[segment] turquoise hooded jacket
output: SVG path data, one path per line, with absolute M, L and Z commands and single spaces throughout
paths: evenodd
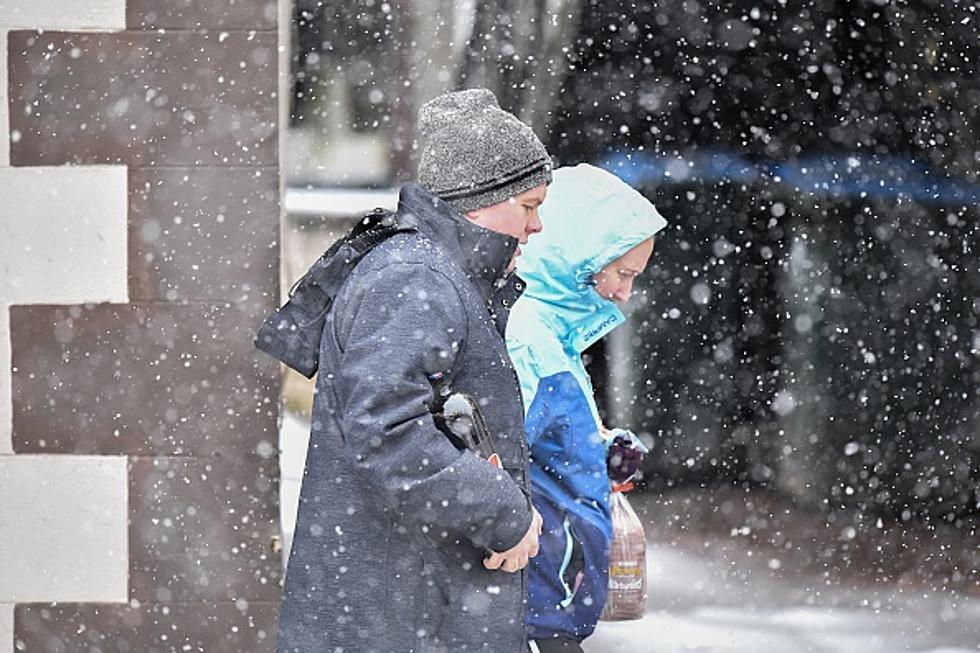
M 532 237 L 518 260 L 518 273 L 527 285 L 523 295 L 513 307 L 506 333 L 509 353 L 519 378 L 526 413 L 525 426 L 531 454 L 532 498 L 544 521 L 540 552 L 529 564 L 529 597 L 527 623 L 531 639 L 561 637 L 581 640 L 592 633 L 605 602 L 612 526 L 609 505 L 610 485 L 606 469 L 606 450 L 599 431 L 600 423 L 590 380 L 581 359 L 582 352 L 626 320 L 621 310 L 594 291 L 593 276 L 633 247 L 657 234 L 667 223 L 645 197 L 612 174 L 587 164 L 557 169 L 546 200 L 540 210 L 543 232 Z

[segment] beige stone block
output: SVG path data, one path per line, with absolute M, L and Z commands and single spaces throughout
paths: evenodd
M 0 331 L 0 454 L 10 452 L 11 412 L 10 377 L 9 304 L 107 302 L 127 302 L 127 172 L 125 166 L 67 167 L 0 168 Z
M 127 172 L 125 166 L 13 168 L 0 169 L 0 291 L 0 303 L 26 303 L 123 302 L 127 300 Z
M 13 626 L 13 610 L 14 606 L 11 604 L 0 604 L 0 651 L 14 651 Z
M 10 134 L 8 111 L 8 106 L 7 39 L 7 31 L 0 28 L 0 89 L 3 89 L 0 93 L 0 168 L 9 166 Z
M 11 355 L 9 329 L 9 313 L 6 304 L 0 304 L 0 456 L 12 453 L 12 405 L 11 382 Z
M 124 29 L 126 25 L 126 9 L 125 0 L 0 0 L 0 28 L 84 29 L 102 29 L 107 30 Z
M 126 602 L 128 598 L 128 495 L 127 458 L 122 456 L 0 455 L 0 541 L 0 603 L 53 602 Z

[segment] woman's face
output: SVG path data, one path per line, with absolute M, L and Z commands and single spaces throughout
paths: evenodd
M 620 257 L 607 265 L 599 272 L 594 275 L 595 291 L 604 298 L 619 304 L 625 304 L 630 298 L 634 281 L 644 270 L 653 252 L 655 239 L 651 237 L 635 246 Z

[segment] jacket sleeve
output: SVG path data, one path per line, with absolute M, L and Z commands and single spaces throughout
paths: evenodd
M 452 368 L 466 334 L 466 317 L 458 292 L 446 276 L 422 264 L 398 263 L 365 274 L 344 306 L 337 333 L 342 356 L 335 380 L 339 402 L 341 427 L 347 448 L 359 473 L 376 489 L 381 500 L 405 522 L 416 523 L 421 530 L 451 531 L 464 534 L 477 546 L 500 552 L 517 545 L 531 525 L 531 511 L 527 496 L 507 472 L 495 468 L 469 451 L 459 451 L 436 427 L 428 408 L 435 395 L 426 371 L 433 352 L 445 358 L 446 367 Z
M 540 379 L 540 372 L 533 358 L 532 349 L 527 345 L 515 340 L 508 340 L 508 352 L 519 380 L 525 412 L 525 429 L 527 441 L 530 446 L 534 445 L 540 433 L 540 429 L 526 421 L 530 416 L 529 410 L 533 403 L 537 393 Z M 539 415 L 536 422 L 542 422 Z
M 559 371 L 566 366 L 556 364 L 556 360 L 563 363 L 567 356 L 554 336 L 550 335 L 548 328 L 537 320 L 535 311 L 519 302 L 511 316 L 507 333 L 508 352 L 519 380 L 525 412 L 525 428 L 527 441 L 532 450 L 554 420 L 560 420 L 563 415 L 551 409 L 558 398 L 554 396 L 555 390 L 545 369 Z
M 593 475 L 605 460 L 605 446 L 600 435 L 590 396 L 592 389 L 584 370 L 581 382 L 569 367 L 567 354 L 554 336 L 540 336 L 548 333 L 545 329 L 533 328 L 534 322 L 527 321 L 522 331 L 508 329 L 508 351 L 520 381 L 525 409 L 525 432 L 534 463 L 558 477 L 576 470 Z M 589 461 L 588 469 L 582 469 L 583 461 Z

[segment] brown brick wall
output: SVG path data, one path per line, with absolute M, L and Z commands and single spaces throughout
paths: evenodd
M 129 304 L 23 305 L 10 307 L 14 453 L 129 455 L 129 604 L 21 604 L 15 609 L 14 636 L 18 651 L 273 651 L 282 560 L 274 548 L 278 533 L 278 368 L 255 353 L 250 341 L 258 320 L 277 303 L 279 209 L 276 3 L 254 0 L 201 0 L 171 3 L 131 0 L 126 7 L 127 30 L 115 33 L 12 30 L 8 35 L 8 75 L 12 166 L 125 163 L 129 168 Z

